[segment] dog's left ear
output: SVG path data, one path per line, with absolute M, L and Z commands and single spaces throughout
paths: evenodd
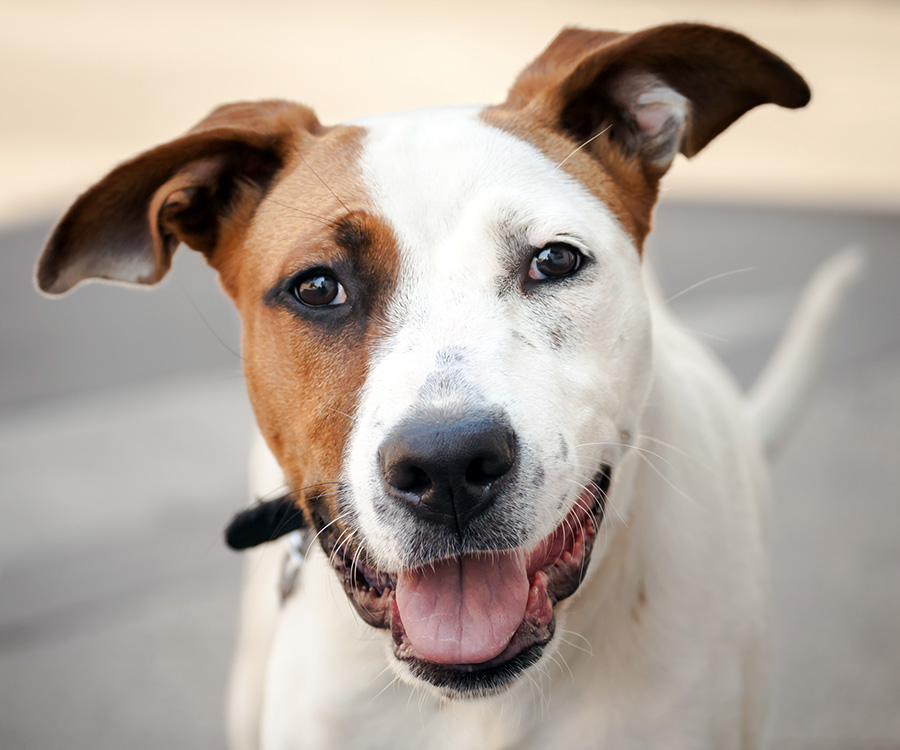
M 300 105 L 276 100 L 230 104 L 218 108 L 185 135 L 150 150 L 121 165 L 78 198 L 51 234 L 37 268 L 38 287 L 45 292 L 59 295 L 85 279 L 96 278 L 140 284 L 155 284 L 168 272 L 176 246 L 181 242 L 211 258 L 214 252 L 240 234 L 280 170 L 297 152 L 298 140 L 318 134 L 322 129 L 312 111 Z
M 806 83 L 786 62 L 742 35 L 723 29 L 697 24 L 672 24 L 629 34 L 568 29 L 560 33 L 547 50 L 518 77 L 503 108 L 526 111 L 551 128 L 562 132 L 580 145 L 589 142 L 585 149 L 605 162 L 627 162 L 640 168 L 646 177 L 657 179 L 668 169 L 678 151 L 691 157 L 749 109 L 768 102 L 795 109 L 808 103 L 811 94 Z

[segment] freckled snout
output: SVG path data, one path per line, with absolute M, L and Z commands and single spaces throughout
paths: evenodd
M 378 454 L 383 482 L 388 494 L 405 504 L 413 513 L 424 520 L 447 527 L 460 537 L 469 523 L 491 505 L 510 476 L 516 461 L 516 436 L 504 415 L 495 411 L 475 410 L 461 412 L 457 409 L 430 408 L 419 410 L 396 426 L 381 444 Z

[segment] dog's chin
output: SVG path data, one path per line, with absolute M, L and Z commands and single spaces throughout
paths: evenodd
M 391 630 L 394 663 L 403 677 L 435 688 L 444 696 L 454 698 L 478 698 L 498 693 L 510 687 L 527 668 L 538 662 L 553 638 L 555 629 L 555 606 L 575 593 L 583 580 L 603 513 L 610 482 L 611 467 L 604 465 L 559 526 L 532 550 L 496 550 L 433 562 L 410 572 L 394 574 L 379 570 L 365 563 L 361 551 L 330 553 L 332 563 L 342 582 L 348 597 L 363 620 L 373 627 Z M 465 566 L 478 570 L 495 569 L 489 577 L 499 584 L 503 575 L 496 570 L 508 571 L 519 587 L 518 607 L 507 608 L 515 612 L 484 610 L 478 614 L 492 622 L 473 624 L 474 629 L 492 633 L 495 639 L 491 645 L 452 644 L 448 650 L 427 636 L 423 638 L 421 624 L 411 629 L 419 636 L 411 637 L 403 618 L 404 599 L 409 600 L 410 594 L 397 595 L 399 582 L 401 590 L 410 577 L 425 581 L 443 567 L 450 567 L 452 575 L 461 575 Z M 477 654 L 477 658 L 455 661 L 453 654 Z M 504 629 L 512 635 L 497 642 L 495 631 Z M 495 599 L 502 604 L 509 595 L 498 593 Z M 416 607 L 406 604 L 407 618 Z M 487 591 L 486 598 L 494 600 L 493 592 Z M 457 633 L 461 642 L 467 633 Z M 520 620 L 518 613 L 523 607 L 525 611 Z M 431 589 L 441 587 L 432 582 Z

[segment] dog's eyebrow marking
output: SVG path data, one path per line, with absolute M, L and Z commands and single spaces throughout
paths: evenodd
M 332 220 L 321 220 L 334 231 L 322 235 L 305 237 L 297 245 L 299 259 L 304 255 L 302 248 L 307 246 L 317 248 L 318 252 L 305 263 L 298 260 L 264 296 L 265 304 L 272 306 L 279 306 L 281 297 L 299 273 L 318 267 L 331 269 L 346 279 L 354 278 L 362 282 L 364 291 L 369 292 L 380 289 L 384 292 L 388 287 L 393 268 L 387 261 L 384 252 L 392 244 L 390 235 L 385 233 L 379 219 L 360 210 L 356 210 Z M 372 293 L 362 294 L 361 301 L 370 307 Z
M 379 216 L 357 209 L 336 220 L 333 241 L 343 251 L 350 262 L 364 292 L 360 301 L 368 321 L 374 318 L 381 319 L 392 297 L 397 281 L 396 241 L 392 231 Z
M 350 212 L 333 223 L 335 231 L 334 238 L 337 245 L 351 254 L 360 252 L 371 244 L 372 239 L 365 225 L 365 214 L 358 212 Z

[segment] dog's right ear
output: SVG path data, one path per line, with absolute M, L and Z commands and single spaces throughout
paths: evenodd
M 515 111 L 530 110 L 533 118 L 570 137 L 578 146 L 610 164 L 625 159 L 648 178 L 656 181 L 669 167 L 678 151 L 692 157 L 739 117 L 760 104 L 773 103 L 790 108 L 805 107 L 811 96 L 805 80 L 781 58 L 742 35 L 725 29 L 698 24 L 680 23 L 660 26 L 629 34 L 571 28 L 563 30 L 545 51 L 519 76 L 502 108 Z
M 157 283 L 170 268 L 172 255 L 180 242 L 209 256 L 244 227 L 275 176 L 296 151 L 298 136 L 319 133 L 322 129 L 314 114 L 307 108 L 281 100 L 222 105 L 182 137 L 152 149 L 118 167 L 77 199 L 51 234 L 37 267 L 37 283 L 42 292 L 63 294 L 84 279 L 95 278 L 143 284 Z

